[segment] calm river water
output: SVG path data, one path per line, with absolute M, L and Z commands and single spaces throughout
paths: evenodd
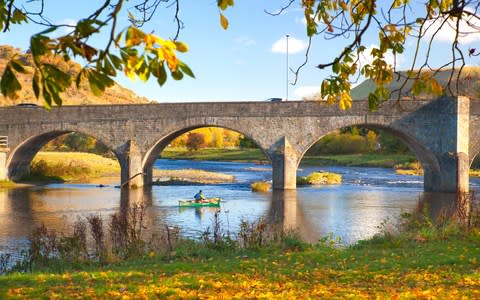
M 0 189 L 0 253 L 17 251 L 27 245 L 28 237 L 32 230 L 43 223 L 49 228 L 53 228 L 60 232 L 65 230 L 79 218 L 95 214 L 107 217 L 120 209 L 122 203 L 129 201 L 142 201 L 148 205 L 147 220 L 150 228 L 162 228 L 166 225 L 179 227 L 183 235 L 196 238 L 211 225 L 215 208 L 178 208 L 178 199 L 191 198 L 199 189 L 203 190 L 206 196 L 221 196 L 223 200 L 220 216 L 224 229 L 234 233 L 238 231 L 241 220 L 254 221 L 261 217 L 282 222 L 287 227 L 297 228 L 305 240 L 313 242 L 331 233 L 347 244 L 370 237 L 379 231 L 378 226 L 387 218 L 393 221 L 403 212 L 412 212 L 424 198 L 423 192 L 423 177 L 398 175 L 391 169 L 350 167 L 306 167 L 298 171 L 299 175 L 305 175 L 311 172 L 321 170 L 339 173 L 343 178 L 343 184 L 326 186 L 300 187 L 295 191 L 260 193 L 252 193 L 248 184 L 254 181 L 271 179 L 271 170 L 269 166 L 258 166 L 252 163 L 244 163 L 174 160 L 156 160 L 155 167 L 163 169 L 199 169 L 235 175 L 236 183 L 226 184 L 177 186 L 154 186 L 150 189 L 133 191 L 121 193 L 120 189 L 116 188 L 118 181 L 104 182 L 105 187 L 97 187 L 97 184 L 52 184 L 44 186 L 5 190 Z M 480 179 L 472 179 L 470 187 L 474 190 L 480 190 Z M 433 199 L 432 203 L 441 203 Z

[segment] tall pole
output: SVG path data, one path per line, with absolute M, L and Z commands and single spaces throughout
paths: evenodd
M 288 42 L 289 34 L 286 34 L 286 96 L 285 100 L 287 101 L 288 100 L 289 92 L 289 86 L 288 88 L 289 82 L 289 53 Z

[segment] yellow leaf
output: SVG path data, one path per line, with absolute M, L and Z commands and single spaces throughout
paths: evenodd
M 330 105 L 334 104 L 336 102 L 336 98 L 332 95 L 329 95 L 327 98 L 327 104 Z
M 177 51 L 182 52 L 186 52 L 188 51 L 188 47 L 187 44 L 183 43 L 184 42 L 175 41 L 176 49 Z
M 229 24 L 227 19 L 221 12 L 220 14 L 220 18 L 221 26 L 224 27 L 222 28 L 226 30 L 227 29 Z
M 441 95 L 443 92 L 443 88 L 438 82 L 438 81 L 433 78 L 431 80 L 431 90 L 434 95 Z
M 352 104 L 352 100 L 348 92 L 342 92 L 341 95 L 339 103 L 339 107 L 341 110 L 345 110 L 351 108 Z

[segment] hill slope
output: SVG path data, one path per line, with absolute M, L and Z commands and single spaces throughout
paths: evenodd
M 63 105 L 99 104 L 123 104 L 146 103 L 150 102 L 147 98 L 138 96 L 134 92 L 119 85 L 115 85 L 107 89 L 101 97 L 96 96 L 89 90 L 88 86 L 82 86 L 78 89 L 73 85 L 62 94 Z M 43 106 L 43 99 L 36 99 L 32 89 L 32 79 L 30 74 L 17 74 L 19 80 L 23 88 L 19 93 L 20 97 L 15 100 L 9 99 L 1 95 L 0 98 L 0 106 L 16 105 L 20 103 L 33 103 Z M 32 65 L 30 56 L 11 46 L 0 45 L 0 74 L 3 74 L 4 69 L 9 59 L 14 55 L 19 55 L 24 62 L 28 65 Z M 50 62 L 69 72 L 72 75 L 78 73 L 82 69 L 80 65 L 74 62 L 65 62 L 61 59 L 49 58 Z
M 462 96 L 467 96 L 474 99 L 480 99 L 480 67 L 467 66 L 463 68 L 460 78 L 459 90 L 458 93 L 455 92 L 455 85 L 457 78 L 458 70 L 456 70 L 452 79 L 451 88 L 454 93 Z M 375 90 L 375 83 L 370 79 L 363 81 L 363 82 L 351 90 L 351 95 L 353 100 L 358 100 L 367 99 L 369 93 Z M 433 95 L 422 94 L 414 97 L 410 92 L 413 84 L 413 80 L 409 80 L 403 88 L 401 98 L 406 99 L 416 98 L 417 99 L 431 99 L 437 97 Z M 435 76 L 435 78 L 444 88 L 446 87 L 451 73 L 451 69 L 438 72 Z M 396 91 L 403 83 L 403 79 L 397 81 L 393 81 L 386 87 L 392 92 L 391 99 L 398 99 L 398 92 Z

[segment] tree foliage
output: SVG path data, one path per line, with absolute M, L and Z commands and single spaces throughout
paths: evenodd
M 389 98 L 391 92 L 385 86 L 393 80 L 413 80 L 412 93 L 418 94 L 426 91 L 433 94 L 454 93 L 452 85 L 455 68 L 462 70 L 466 55 L 479 55 L 476 49 L 463 49 L 459 44 L 459 38 L 468 33 L 463 28 L 466 23 L 468 30 L 478 32 L 475 22 L 479 19 L 478 11 L 480 0 L 425 0 L 419 3 L 411 0 L 291 0 L 277 12 L 269 14 L 277 15 L 296 6 L 304 11 L 306 32 L 309 42 L 305 62 L 295 71 L 296 75 L 307 62 L 312 39 L 320 35 L 330 39 L 335 38 L 346 42 L 342 51 L 333 59 L 318 65 L 319 69 L 331 68 L 333 74 L 321 83 L 321 98 L 331 104 L 337 103 L 342 110 L 352 106 L 350 94 L 352 78 L 362 76 L 375 82 L 376 88 L 368 97 L 370 108 L 374 111 L 381 102 Z M 187 45 L 177 39 L 183 26 L 180 16 L 180 0 L 106 0 L 99 2 L 90 15 L 86 16 L 74 25 L 51 23 L 44 12 L 44 0 L 29 1 L 23 0 L 0 1 L 0 30 L 7 31 L 15 24 L 34 23 L 42 29 L 31 37 L 29 51 L 33 56 L 32 87 L 36 96 L 44 99 L 47 108 L 54 104 L 61 105 L 62 101 L 60 94 L 72 84 L 78 85 L 85 80 L 97 96 L 113 83 L 113 78 L 121 71 L 129 77 L 147 80 L 152 77 L 161 85 L 165 84 L 169 73 L 174 80 L 180 80 L 186 75 L 194 78 L 192 70 L 178 57 L 179 53 L 188 51 Z M 155 18 L 157 11 L 169 7 L 174 7 L 174 19 L 178 25 L 174 39 L 165 39 L 155 34 L 142 31 L 141 26 Z M 441 67 L 432 67 L 429 59 L 433 42 L 441 30 L 446 27 L 453 28 L 455 33 L 451 46 L 451 56 Z M 30 72 L 18 58 L 12 57 L 5 69 L 0 82 L 0 90 L 6 97 L 15 98 L 22 87 L 15 74 Z M 415 50 L 409 71 L 397 74 L 395 66 L 388 63 L 386 57 L 391 54 L 395 57 L 404 52 L 407 39 L 415 40 Z M 82 69 L 75 77 L 41 58 L 53 55 L 60 56 L 66 61 L 79 57 L 86 62 Z M 234 0 L 217 0 L 221 26 L 226 30 L 230 23 L 223 12 L 234 5 Z M 435 72 L 447 68 L 452 69 L 447 91 L 434 79 Z M 366 53 L 366 34 L 373 31 L 378 35 L 378 45 Z M 93 45 L 92 39 L 102 32 L 109 33 L 104 45 Z M 120 18 L 127 14 L 131 25 L 124 29 L 117 28 Z M 359 58 L 364 54 L 373 57 L 372 61 L 362 65 Z M 427 45 L 426 53 L 419 54 L 422 45 Z M 399 89 L 406 88 L 404 83 Z
M 87 81 L 94 95 L 101 95 L 106 88 L 114 84 L 113 78 L 121 71 L 132 79 L 137 77 L 144 81 L 154 76 L 159 85 L 165 84 L 169 73 L 174 80 L 180 80 L 186 75 L 194 78 L 192 70 L 178 57 L 179 53 L 188 52 L 188 45 L 177 40 L 178 34 L 172 39 L 164 39 L 152 33 L 147 33 L 141 30 L 141 26 L 152 19 L 157 9 L 166 0 L 143 0 L 133 1 L 119 0 L 115 1 L 105 0 L 99 3 L 90 14 L 73 25 L 60 23 L 51 23 L 44 10 L 45 0 L 28 1 L 14 0 L 0 1 L 0 30 L 7 31 L 15 24 L 34 23 L 43 29 L 31 37 L 29 49 L 33 59 L 33 71 L 27 70 L 23 62 L 16 57 L 12 57 L 6 66 L 0 82 L 0 90 L 6 97 L 15 98 L 22 87 L 15 74 L 31 72 L 32 78 L 32 87 L 36 97 L 44 98 L 45 106 L 49 109 L 53 104 L 62 105 L 61 93 L 72 84 L 80 85 L 83 81 Z M 67 62 L 74 58 L 83 59 L 86 63 L 75 77 L 42 58 L 47 56 L 60 56 Z M 102 32 L 108 32 L 108 39 L 104 45 L 95 45 L 90 41 Z M 126 10 L 131 25 L 124 29 L 118 29 L 119 19 Z M 218 0 L 218 6 L 221 12 L 233 4 L 233 0 Z M 175 16 L 180 31 L 181 22 L 178 16 L 180 1 L 172 1 L 176 6 Z M 229 25 L 224 15 L 220 13 L 222 26 L 226 29 Z M 134 3 L 133 7 L 126 8 L 125 2 Z
M 459 76 L 464 65 L 466 55 L 478 55 L 476 49 L 462 49 L 459 43 L 460 37 L 480 30 L 475 24 L 479 19 L 478 9 L 480 5 L 480 1 L 442 0 L 428 0 L 417 2 L 409 0 L 391 0 L 387 1 L 365 0 L 301 0 L 300 4 L 305 13 L 306 31 L 309 38 L 306 60 L 295 72 L 298 77 L 298 72 L 307 63 L 312 38 L 322 34 L 328 39 L 344 39 L 346 43 L 342 51 L 332 60 L 318 65 L 319 69 L 331 68 L 333 74 L 321 83 L 321 99 L 325 99 L 328 103 L 337 103 L 342 110 L 351 107 L 352 101 L 350 94 L 352 77 L 362 76 L 375 82 L 377 88 L 367 96 L 371 110 L 376 109 L 382 101 L 389 99 L 392 92 L 385 87 L 394 80 L 402 81 L 398 92 L 400 96 L 408 81 L 413 81 L 412 91 L 413 95 L 425 92 L 437 95 L 445 93 L 453 95 L 458 88 L 458 79 L 455 87 L 451 87 L 455 74 Z M 431 65 L 430 57 L 433 41 L 439 36 L 439 32 L 446 28 L 452 28 L 454 33 L 451 46 L 451 56 L 444 59 L 444 65 L 437 67 Z M 396 63 L 398 55 L 403 53 L 408 39 L 414 41 L 414 54 L 408 71 L 403 73 L 396 72 L 396 66 L 388 63 L 386 57 L 392 54 Z M 435 78 L 435 73 L 445 69 L 451 70 L 446 92 Z M 377 33 L 379 44 L 367 53 L 366 34 L 373 31 Z M 276 15 L 297 4 L 299 1 L 291 0 Z M 362 65 L 360 57 L 364 54 L 373 58 L 371 62 Z M 426 50 L 421 51 L 422 45 L 426 45 Z M 455 73 L 456 67 L 460 72 Z
M 187 149 L 191 151 L 195 151 L 199 149 L 203 146 L 205 142 L 205 138 L 203 134 L 194 132 L 189 132 L 191 133 L 188 133 L 186 144 Z
M 202 146 L 206 147 L 217 148 L 237 147 L 240 146 L 241 140 L 242 137 L 240 133 L 230 130 L 218 127 L 205 127 L 201 128 L 197 128 L 178 137 L 171 142 L 169 146 L 176 147 L 182 147 L 186 146 L 189 134 L 192 133 L 201 133 L 204 137 L 204 142 Z M 255 148 L 256 146 L 252 147 Z

